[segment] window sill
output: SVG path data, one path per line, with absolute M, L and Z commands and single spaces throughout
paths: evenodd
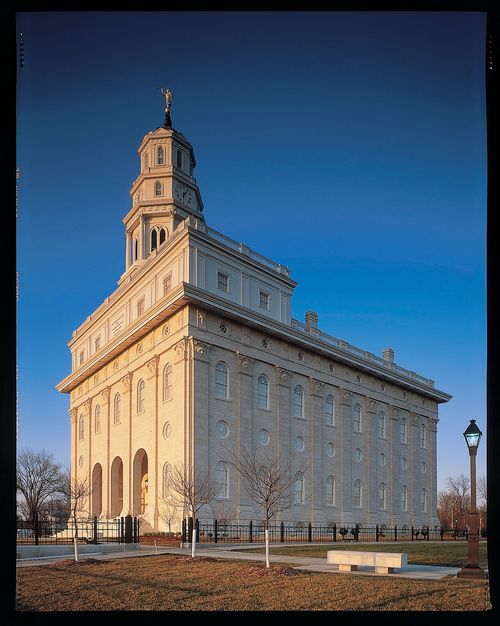
M 225 402 L 231 402 L 233 401 L 229 398 L 226 398 L 218 396 L 214 396 L 214 399 L 219 400 Z

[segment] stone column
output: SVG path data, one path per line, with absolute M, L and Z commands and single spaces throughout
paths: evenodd
M 195 436 L 195 420 L 194 409 L 195 411 L 194 398 L 193 373 L 189 367 L 189 346 L 187 342 L 187 337 L 183 337 L 180 341 L 173 345 L 174 356 L 172 360 L 172 365 L 176 370 L 179 376 L 182 376 L 183 384 L 183 397 L 175 400 L 178 408 L 179 414 L 183 416 L 184 437 L 183 464 L 185 468 L 189 468 L 194 472 L 196 459 L 195 454 L 196 449 Z
M 210 433 L 210 416 L 208 399 L 210 396 L 210 355 L 211 345 L 195 338 L 190 339 L 190 353 L 193 355 L 191 373 L 194 382 L 193 397 L 193 406 L 194 434 L 195 438 L 194 447 L 197 455 L 195 461 L 197 468 L 206 473 L 209 467 L 209 454 L 212 443 Z
M 325 478 L 323 475 L 323 415 L 323 392 L 324 384 L 320 381 L 310 377 L 310 390 L 309 399 L 310 407 L 308 411 L 309 429 L 309 439 L 306 450 L 309 463 L 308 471 L 309 477 L 311 510 L 310 519 L 311 523 L 321 523 L 325 522 L 324 504 L 325 482 Z
M 340 482 L 341 488 L 339 495 L 340 523 L 343 525 L 349 525 L 354 522 L 353 511 L 353 495 L 352 472 L 352 433 L 353 429 L 352 422 L 352 393 L 342 388 L 340 390 L 340 413 L 339 417 L 340 431 L 340 456 L 341 478 Z
M 398 408 L 391 405 L 389 419 L 390 449 L 390 458 L 386 460 L 389 464 L 389 470 L 390 480 L 388 500 L 391 509 L 387 512 L 390 514 L 391 524 L 399 524 L 401 508 L 401 487 L 399 462 L 400 452 L 399 413 Z
M 237 351 L 236 356 L 237 377 L 236 384 L 236 428 L 237 434 L 236 451 L 239 458 L 241 448 L 245 447 L 250 454 L 255 445 L 254 421 L 253 417 L 254 395 L 254 374 L 253 367 L 255 360 Z M 230 473 L 231 482 L 236 482 L 236 499 L 230 499 L 236 502 L 237 519 L 252 519 L 254 511 L 253 504 L 245 491 L 239 472 L 234 476 L 234 471 Z
M 153 495 L 154 503 L 152 512 L 153 522 L 153 529 L 158 531 L 158 521 L 159 517 L 158 502 L 159 471 L 158 464 L 158 406 L 159 384 L 158 385 L 159 370 L 158 366 L 159 362 L 159 355 L 155 355 L 146 363 L 148 383 L 147 386 L 151 399 L 151 393 L 150 386 L 153 390 L 154 396 L 153 400 L 154 414 L 154 431 L 153 454 L 153 468 L 151 468 L 151 463 L 148 455 L 148 507 L 149 517 L 151 520 L 151 495 Z M 151 406 L 151 402 L 147 404 Z
M 122 514 L 132 514 L 132 466 L 133 462 L 132 455 L 132 417 L 133 413 L 132 396 L 133 372 L 128 372 L 122 380 L 122 383 L 128 393 L 128 452 L 127 459 L 122 459 L 123 465 L 123 503 Z
M 275 390 L 276 398 L 276 440 L 271 442 L 273 449 L 283 466 L 290 462 L 290 451 L 289 447 L 291 427 L 290 392 L 291 372 L 279 366 L 275 366 L 276 374 Z M 284 516 L 291 518 L 290 511 L 286 511 Z M 284 519 L 281 515 L 279 519 Z M 294 494 L 290 494 L 292 498 Z
M 378 512 L 377 457 L 377 416 L 376 409 L 377 405 L 375 399 L 367 398 L 366 403 L 366 458 L 363 460 L 367 478 L 366 482 L 368 491 L 366 501 L 367 505 L 366 510 L 366 520 L 371 525 L 378 523 Z
M 101 487 L 101 514 L 104 514 L 106 518 L 108 518 L 110 509 L 109 507 L 110 503 L 109 501 L 110 497 L 109 482 L 107 478 L 109 474 L 110 464 L 110 416 L 111 418 L 110 403 L 111 389 L 108 385 L 101 393 L 102 400 L 106 407 L 106 427 L 105 431 L 106 435 L 106 452 L 105 467 L 102 468 Z

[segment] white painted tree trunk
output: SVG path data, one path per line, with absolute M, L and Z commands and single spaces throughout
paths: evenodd
M 197 526 L 193 525 L 192 536 L 192 551 L 191 555 L 193 559 L 195 556 L 196 547 L 197 535 L 196 527 Z
M 74 544 L 74 560 L 78 562 L 79 561 L 78 542 L 78 538 L 75 536 L 73 540 Z
M 266 568 L 270 568 L 270 562 L 269 553 L 270 549 L 269 538 L 269 530 L 265 528 L 265 546 L 266 564 Z

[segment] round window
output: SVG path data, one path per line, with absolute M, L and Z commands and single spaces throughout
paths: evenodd
M 302 437 L 298 436 L 295 438 L 294 445 L 295 449 L 300 452 L 301 452 L 304 450 L 305 446 L 304 440 Z
M 223 439 L 227 437 L 229 433 L 229 429 L 227 424 L 224 420 L 219 420 L 216 425 L 216 433 L 219 438 Z
M 258 434 L 257 438 L 260 445 L 265 446 L 269 444 L 270 438 L 268 431 L 264 429 L 261 429 L 258 433 Z

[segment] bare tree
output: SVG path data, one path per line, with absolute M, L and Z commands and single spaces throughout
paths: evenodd
M 60 492 L 66 499 L 70 513 L 70 518 L 74 527 L 74 535 L 73 539 L 74 545 L 74 557 L 75 561 L 79 561 L 78 540 L 78 525 L 83 513 L 87 513 L 86 517 L 88 517 L 88 510 L 87 506 L 92 493 L 92 489 L 89 484 L 88 478 L 80 479 L 71 476 L 70 470 L 67 470 L 60 479 Z
M 242 479 L 245 490 L 250 498 L 255 504 L 263 509 L 265 531 L 266 567 L 270 568 L 269 549 L 269 521 L 279 513 L 291 507 L 295 498 L 303 499 L 303 495 L 297 491 L 296 484 L 300 473 L 303 477 L 304 467 L 303 462 L 299 467 L 295 467 L 295 457 L 290 457 L 288 461 L 282 463 L 276 449 L 271 449 L 267 452 L 250 452 L 243 447 L 240 450 L 239 454 L 222 446 L 225 451 L 225 461 L 239 473 Z
M 158 514 L 161 520 L 165 523 L 168 528 L 168 532 L 171 533 L 173 524 L 178 521 L 179 517 L 178 507 L 175 503 L 171 498 L 161 498 L 159 501 Z
M 470 481 L 469 477 L 462 473 L 457 477 L 448 477 L 446 481 L 449 489 L 449 492 L 453 499 L 453 506 L 455 514 L 465 520 L 465 516 L 470 509 Z
M 40 451 L 29 449 L 23 449 L 18 456 L 16 462 L 17 484 L 17 491 L 22 496 L 22 500 L 19 504 L 19 509 L 27 519 L 32 520 L 41 513 L 45 504 L 59 492 L 61 476 L 61 465 L 54 461 L 53 455 L 44 450 Z
M 209 474 L 193 469 L 187 468 L 182 464 L 173 468 L 168 475 L 168 485 L 170 492 L 170 501 L 188 511 L 192 519 L 193 528 L 191 540 L 192 546 L 192 551 L 191 555 L 194 559 L 195 555 L 197 537 L 196 532 L 196 521 L 199 510 L 204 506 L 210 503 L 221 491 L 221 486 L 217 481 L 210 479 Z
M 486 508 L 487 504 L 487 480 L 485 476 L 482 476 L 478 478 L 477 483 L 477 490 L 481 499 L 484 503 L 484 507 Z

